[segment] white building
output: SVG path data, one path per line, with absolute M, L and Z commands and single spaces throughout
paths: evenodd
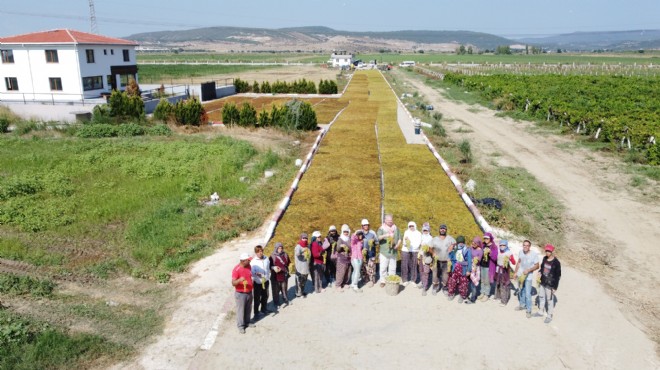
M 329 62 L 332 66 L 333 67 L 342 67 L 346 66 L 350 67 L 353 62 L 353 58 L 352 54 L 349 54 L 343 51 L 339 51 L 341 52 L 333 52 L 329 61 Z
M 137 43 L 131 41 L 65 29 L 53 30 L 0 38 L 0 101 L 79 101 L 85 98 L 96 98 L 115 89 L 123 90 L 130 78 L 137 80 L 136 49 Z

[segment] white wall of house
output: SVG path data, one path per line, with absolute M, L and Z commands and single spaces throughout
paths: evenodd
M 77 44 L 78 54 L 78 60 L 80 68 L 81 83 L 84 89 L 90 87 L 82 83 L 83 78 L 101 76 L 103 89 L 84 90 L 85 97 L 92 97 L 97 96 L 102 92 L 109 92 L 111 88 L 109 84 L 109 76 L 111 73 L 111 66 L 128 66 L 136 64 L 136 55 L 134 46 L 118 45 L 85 45 Z M 87 50 L 93 50 L 94 56 L 94 63 L 88 63 L 87 56 Z M 121 78 L 117 74 L 116 80 L 121 91 L 125 88 L 125 84 L 119 85 Z M 128 50 L 128 60 L 124 61 L 124 50 Z
M 83 98 L 91 98 L 98 97 L 103 92 L 109 92 L 111 88 L 107 77 L 111 72 L 110 66 L 127 66 L 136 65 L 135 47 L 131 45 L 94 45 L 74 44 L 32 45 L 6 44 L 0 46 L 4 50 L 12 50 L 14 58 L 14 63 L 0 63 L 0 100 L 75 101 Z M 18 84 L 18 91 L 8 91 L 5 81 L 5 77 L 16 77 Z M 90 89 L 88 84 L 83 83 L 85 77 L 93 77 L 101 76 L 100 83 Z M 46 50 L 57 50 L 57 62 L 48 62 L 46 56 Z M 61 82 L 61 90 L 52 90 L 49 78 L 59 78 Z M 88 49 L 94 51 L 94 63 L 88 63 L 86 53 Z M 123 50 L 128 50 L 128 61 L 124 61 L 124 55 Z M 116 81 L 121 81 L 118 75 Z
M 332 62 L 332 66 L 335 67 L 349 66 L 351 65 L 353 61 L 352 59 L 352 55 L 344 54 L 338 55 L 334 55 L 334 53 L 331 57 Z

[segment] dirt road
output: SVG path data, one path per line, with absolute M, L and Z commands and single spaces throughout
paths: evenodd
M 656 350 L 660 339 L 660 292 L 657 288 L 659 280 L 660 249 L 654 247 L 660 239 L 660 204 L 651 200 L 642 200 L 630 187 L 630 176 L 622 172 L 619 160 L 591 152 L 560 149 L 557 144 L 570 142 L 569 138 L 541 135 L 530 132 L 531 123 L 496 117 L 493 111 L 447 100 L 438 90 L 429 87 L 419 80 L 407 79 L 409 83 L 445 115 L 447 132 L 456 138 L 468 137 L 480 158 L 487 164 L 494 161 L 500 165 L 523 167 L 547 187 L 566 207 L 566 245 L 560 247 L 560 256 L 577 269 L 589 273 L 599 281 L 613 298 L 620 303 L 618 307 L 634 325 L 645 331 L 656 343 Z M 455 133 L 460 126 L 467 132 Z

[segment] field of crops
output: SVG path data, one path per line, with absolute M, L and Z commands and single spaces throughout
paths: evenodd
M 660 135 L 660 84 L 660 77 L 576 76 L 545 75 L 535 76 L 505 75 L 475 76 L 447 73 L 444 80 L 471 91 L 476 91 L 486 99 L 493 102 L 495 108 L 507 111 L 518 111 L 531 118 L 539 120 L 549 119 L 557 122 L 564 130 L 589 136 L 602 141 L 621 144 L 629 141 L 632 148 L 647 151 L 651 163 L 660 164 L 660 159 L 657 146 L 648 142 Z
M 320 230 L 325 234 L 329 225 L 349 224 L 353 230 L 358 226 L 361 218 L 367 217 L 376 228 L 380 223 L 380 166 L 378 158 L 378 143 L 380 147 L 384 176 L 384 212 L 393 213 L 397 224 L 404 225 L 412 219 L 419 224 L 430 221 L 435 231 L 440 223 L 447 223 L 453 235 L 463 234 L 467 236 L 479 235 L 480 231 L 467 207 L 463 204 L 450 181 L 426 147 L 421 145 L 407 145 L 397 123 L 396 98 L 378 71 L 356 72 L 343 98 L 351 102 L 334 124 L 325 138 L 309 169 L 302 179 L 289 207 L 277 228 L 272 242 L 281 241 L 290 252 L 301 232 Z M 376 138 L 375 126 L 377 122 L 379 134 Z
M 222 107 L 228 103 L 232 103 L 239 106 L 246 102 L 250 103 L 259 113 L 263 110 L 270 111 L 273 105 L 281 105 L 294 98 L 288 97 L 274 95 L 270 96 L 256 96 L 238 95 L 217 100 L 207 103 L 204 105 L 209 117 L 209 121 L 222 122 Z M 339 111 L 348 105 L 348 100 L 344 99 L 330 98 L 302 98 L 298 100 L 309 102 L 313 106 L 319 124 L 326 124 L 333 120 Z

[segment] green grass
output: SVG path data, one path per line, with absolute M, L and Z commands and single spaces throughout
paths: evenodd
M 225 65 L 159 65 L 139 64 L 139 78 L 141 83 L 165 83 L 171 80 L 182 80 L 209 76 L 237 74 L 243 72 L 282 68 L 279 66 L 261 66 L 239 65 L 233 65 L 229 66 Z
M 4 136 L 0 141 L 0 257 L 21 260 L 41 265 L 60 266 L 66 270 L 83 271 L 90 269 L 101 275 L 117 270 L 125 269 L 137 276 L 150 276 L 162 272 L 182 271 L 189 262 L 202 256 L 210 249 L 213 240 L 221 240 L 255 228 L 277 200 L 279 192 L 292 170 L 285 166 L 291 161 L 268 151 L 261 153 L 246 142 L 223 137 L 208 139 L 198 137 L 180 138 L 64 139 L 27 139 Z M 233 199 L 233 203 L 207 207 L 200 205 L 198 200 L 216 191 L 222 199 Z M 282 174 L 269 183 L 258 185 L 264 169 L 271 167 L 281 170 Z M 104 257 L 76 259 L 69 254 L 71 247 Z M 190 238 L 204 236 L 206 244 Z M 259 208 L 262 203 L 270 204 L 264 209 Z M 243 176 L 247 181 L 238 181 Z
M 0 311 L 0 369 L 60 369 L 87 368 L 100 365 L 99 359 L 103 357 L 106 361 L 124 357 L 133 352 L 126 346 L 110 342 L 100 336 L 80 333 L 67 333 L 64 329 L 52 327 L 45 323 L 36 321 L 5 311 Z

